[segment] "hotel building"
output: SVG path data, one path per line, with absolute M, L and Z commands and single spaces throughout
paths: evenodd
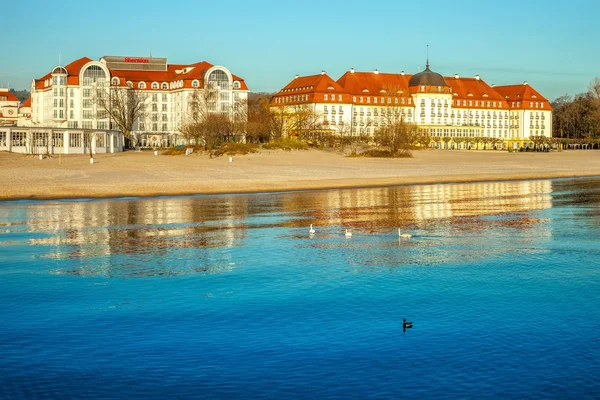
M 345 135 L 373 135 L 378 128 L 389 123 L 391 114 L 416 125 L 421 133 L 428 134 L 438 147 L 455 148 L 470 148 L 477 138 L 494 138 L 502 141 L 501 147 L 514 146 L 527 142 L 531 136 L 552 137 L 552 111 L 549 101 L 526 83 L 508 86 L 491 86 L 479 77 L 443 76 L 432 71 L 427 63 L 426 69 L 414 75 L 403 73 L 357 72 L 352 68 L 335 81 L 324 72 L 318 75 L 296 77 L 272 98 L 271 109 L 282 118 L 284 133 L 295 135 L 317 132 Z M 312 114 L 312 118 L 302 118 L 297 115 L 308 112 Z M 448 138 L 442 143 L 441 138 Z
M 16 125 L 18 121 L 19 117 L 19 108 L 20 102 L 14 94 L 10 92 L 8 88 L 0 88 L 0 125 Z
M 131 137 L 137 145 L 157 147 L 173 145 L 183 142 L 179 130 L 189 114 L 192 98 L 201 99 L 207 112 L 245 115 L 248 89 L 243 79 L 233 74 L 225 67 L 214 65 L 204 61 L 192 64 L 168 64 L 166 58 L 146 57 L 126 57 L 106 56 L 97 61 L 84 57 L 64 66 L 58 66 L 41 78 L 33 81 L 31 87 L 31 125 L 64 129 L 118 130 L 106 109 L 99 106 L 98 96 L 110 96 L 110 91 L 133 90 L 144 105 L 142 115 L 133 122 Z

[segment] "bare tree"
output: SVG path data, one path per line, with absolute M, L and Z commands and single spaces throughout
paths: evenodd
M 377 143 L 383 146 L 387 146 L 390 150 L 391 154 L 398 157 L 411 157 L 410 149 L 414 141 L 414 137 L 416 133 L 416 126 L 410 122 L 406 122 L 401 118 L 395 122 L 378 128 L 375 133 L 375 139 Z
M 91 130 L 85 130 L 83 133 L 83 143 L 85 148 L 89 154 L 91 160 L 95 159 L 94 158 L 95 150 L 95 144 L 96 132 Z M 93 161 L 90 162 L 93 163 Z
M 133 128 L 135 121 L 144 119 L 146 112 L 146 105 L 147 95 L 142 91 L 134 89 L 130 87 L 108 87 L 106 88 L 99 88 L 96 93 L 95 100 L 98 115 L 106 116 L 110 119 L 111 123 L 114 123 L 123 134 L 126 139 L 131 141 Z
M 255 94 L 251 94 L 248 100 L 247 110 L 246 135 L 246 139 L 252 142 L 259 143 L 267 142 L 271 137 L 275 136 L 273 132 L 275 128 L 275 119 L 274 119 L 269 105 L 271 94 L 265 93 L 259 93 Z

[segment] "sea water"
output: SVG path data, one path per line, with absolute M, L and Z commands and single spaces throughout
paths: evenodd
M 599 398 L 600 389 L 600 179 L 585 179 L 431 185 L 246 195 L 63 201 L 21 201 L 0 203 L 0 399 L 23 398 L 271 398 Z M 413 322 L 413 328 L 403 331 L 403 318 Z M 397 229 L 414 237 L 400 240 Z M 346 239 L 345 228 L 354 234 Z

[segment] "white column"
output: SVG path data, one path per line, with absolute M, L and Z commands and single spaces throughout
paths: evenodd
M 65 154 L 69 154 L 69 148 L 70 144 L 69 139 L 69 131 L 65 131 L 63 134 L 63 153 Z

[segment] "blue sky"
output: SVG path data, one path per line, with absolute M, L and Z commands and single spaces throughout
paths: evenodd
M 232 72 L 244 78 L 252 91 L 277 91 L 296 75 L 318 74 L 324 68 L 335 80 L 352 66 L 357 70 L 414 73 L 425 65 L 426 44 L 430 45 L 430 62 L 433 70 L 446 75 L 457 73 L 463 76 L 479 75 L 490 84 L 511 84 L 526 81 L 551 100 L 563 94 L 583 92 L 593 78 L 600 75 L 600 2 L 591 0 L 551 1 L 526 0 L 474 1 L 414 1 L 409 2 L 380 0 L 368 2 L 306 0 L 301 2 L 275 1 L 112 1 L 87 2 L 64 0 L 53 6 L 41 1 L 20 1 L 3 8 L 4 41 L 0 59 L 0 85 L 20 89 L 29 88 L 31 79 L 41 77 L 58 63 L 59 53 L 64 64 L 83 56 L 98 60 L 102 55 L 155 56 L 167 57 L 170 63 L 190 63 L 203 60 L 227 66 Z

